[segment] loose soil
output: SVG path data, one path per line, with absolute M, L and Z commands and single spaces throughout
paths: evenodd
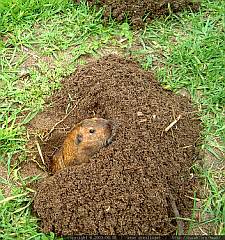
M 196 187 L 195 178 L 190 171 L 197 154 L 195 148 L 200 133 L 200 123 L 191 104 L 190 99 L 175 94 L 162 88 L 151 72 L 143 71 L 138 65 L 130 59 L 124 59 L 114 55 L 111 55 L 78 68 L 76 72 L 62 81 L 62 89 L 54 94 L 48 101 L 51 105 L 38 116 L 38 120 L 32 121 L 29 127 L 30 131 L 50 131 L 55 126 L 51 134 L 45 134 L 44 141 L 40 143 L 44 160 L 49 163 L 55 151 L 59 149 L 68 131 L 77 123 L 87 118 L 100 117 L 115 121 L 118 127 L 117 134 L 114 142 L 109 146 L 100 150 L 95 156 L 91 158 L 89 163 L 70 167 L 59 172 L 40 183 L 33 205 L 33 210 L 41 220 L 41 227 L 44 232 L 52 231 L 59 235 L 92 234 L 174 234 L 177 228 L 175 217 L 174 202 L 181 217 L 190 217 L 193 205 L 191 198 Z M 164 130 L 181 114 L 180 120 L 168 131 Z M 54 125 L 64 118 L 60 124 Z M 45 118 L 49 120 L 46 125 L 45 122 Z
M 192 0 L 156 0 L 158 1 L 152 0 L 125 0 L 127 1 L 121 0 L 87 0 L 91 5 L 104 6 L 105 9 L 104 14 L 105 20 L 108 20 L 111 16 L 119 21 L 123 21 L 128 17 L 131 21 L 134 26 L 139 27 L 143 26 L 143 21 L 150 20 L 156 17 L 163 15 L 169 15 L 171 12 L 176 13 L 181 11 L 185 9 L 190 9 L 193 11 L 197 11 L 199 8 L 199 2 Z M 75 0 L 76 2 L 80 2 L 80 0 Z

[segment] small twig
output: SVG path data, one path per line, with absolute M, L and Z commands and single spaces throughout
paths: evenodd
M 170 192 L 169 195 L 169 196 L 171 204 L 174 214 L 175 215 L 178 227 L 178 234 L 180 235 L 184 235 L 184 224 L 182 220 L 178 218 L 180 218 L 180 215 L 175 202 L 174 198 Z
M 73 108 L 68 112 L 70 113 L 68 113 L 59 121 L 54 125 L 46 135 L 44 138 L 44 141 L 47 141 L 49 136 L 55 129 L 58 125 L 64 121 L 65 121 L 65 120 L 72 112 L 77 106 L 77 105 L 79 101 L 78 100 L 77 104 L 75 104 Z
M 165 128 L 165 132 L 167 132 L 180 120 L 181 116 L 180 114 L 169 126 Z
M 196 198 L 189 196 L 185 195 L 185 197 L 190 198 L 188 199 L 195 200 L 196 202 L 200 202 L 202 200 L 200 198 Z
M 42 152 L 39 144 L 37 140 L 36 142 L 36 144 L 38 151 L 38 152 L 42 161 L 43 165 L 46 166 Z
M 185 149 L 188 148 L 192 147 L 194 145 L 189 145 L 187 146 L 181 147 Z
M 45 172 L 46 172 L 46 166 L 45 164 L 45 168 L 41 166 L 41 164 L 37 162 L 39 161 L 37 161 L 33 159 L 34 160 L 30 160 L 37 164 L 39 168 Z
M 203 230 L 201 227 L 198 227 L 203 234 L 203 235 L 207 235 L 209 234 L 204 231 Z

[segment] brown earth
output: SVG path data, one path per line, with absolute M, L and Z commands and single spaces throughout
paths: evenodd
M 68 131 L 77 123 L 86 118 L 99 117 L 116 121 L 118 128 L 115 140 L 109 147 L 102 149 L 91 159 L 91 163 L 70 167 L 48 178 L 40 184 L 33 206 L 33 210 L 41 220 L 41 225 L 44 232 L 52 231 L 60 235 L 87 234 L 174 234 L 177 228 L 176 215 L 176 207 L 181 217 L 190 217 L 193 205 L 191 198 L 196 187 L 195 178 L 191 172 L 191 167 L 196 157 L 196 143 L 199 138 L 200 122 L 196 118 L 190 99 L 175 94 L 162 88 L 151 72 L 143 71 L 135 62 L 112 55 L 90 63 L 86 66 L 78 68 L 76 72 L 62 81 L 62 89 L 54 94 L 49 100 L 50 105 L 39 117 L 39 121 L 33 120 L 29 127 L 30 131 L 47 130 L 51 134 L 45 134 L 43 142 L 40 143 L 43 156 L 46 162 L 50 161 L 54 153 L 61 145 Z M 164 130 L 180 115 L 180 119 L 169 131 Z M 48 119 L 48 123 L 44 124 L 44 119 Z
M 128 15 L 133 25 L 137 27 L 141 27 L 144 21 L 154 19 L 152 18 L 158 17 L 162 15 L 169 15 L 171 12 L 176 13 L 185 9 L 190 9 L 193 11 L 199 10 L 199 1 L 189 0 L 156 0 L 158 1 L 152 0 L 125 0 L 127 1 L 121 0 L 87 0 L 91 5 L 104 6 L 105 9 L 104 14 L 105 19 L 108 20 L 111 16 L 119 21 L 124 21 Z M 75 0 L 76 2 L 80 2 L 80 0 Z

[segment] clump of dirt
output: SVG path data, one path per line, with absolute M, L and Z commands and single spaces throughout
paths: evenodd
M 125 20 L 127 16 L 131 19 L 132 24 L 137 27 L 142 27 L 144 21 L 153 19 L 162 15 L 167 15 L 171 13 L 171 12 L 176 13 L 181 11 L 185 9 L 190 9 L 193 11 L 198 11 L 200 3 L 196 1 L 192 0 L 156 0 L 158 1 L 152 0 L 128 0 L 124 1 L 118 0 L 87 0 L 91 5 L 104 6 L 105 9 L 104 14 L 105 19 L 108 20 L 111 16 L 119 21 Z M 80 2 L 80 0 L 76 0 L 76 2 Z
M 59 235 L 92 234 L 131 234 L 167 234 L 174 233 L 177 227 L 175 205 L 181 217 L 190 217 L 192 206 L 191 196 L 195 187 L 195 179 L 191 173 L 191 167 L 196 156 L 195 147 L 196 143 L 199 138 L 200 122 L 196 119 L 195 112 L 188 98 L 176 95 L 170 91 L 164 90 L 154 78 L 153 74 L 139 68 L 138 64 L 129 59 L 126 60 L 117 56 L 110 55 L 88 65 L 78 68 L 76 72 L 62 81 L 62 89 L 54 94 L 49 100 L 52 104 L 41 115 L 48 116 L 51 135 L 48 134 L 41 146 L 43 156 L 46 161 L 50 161 L 55 151 L 59 149 L 68 131 L 77 123 L 86 118 L 100 117 L 114 121 L 117 125 L 117 133 L 114 142 L 106 148 L 102 149 L 92 158 L 89 163 L 70 167 L 55 174 L 41 183 L 34 201 L 33 207 L 34 211 L 41 220 L 41 225 L 44 232 L 52 231 Z M 36 120 L 34 125 L 30 124 L 30 129 L 39 128 Z M 46 128 L 41 123 L 40 128 Z

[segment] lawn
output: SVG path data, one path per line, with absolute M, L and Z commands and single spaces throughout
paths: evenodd
M 36 177 L 22 179 L 18 171 L 20 162 L 27 160 L 27 150 L 25 145 L 28 140 L 28 136 L 25 125 L 39 112 L 43 109 L 46 97 L 52 94 L 56 90 L 60 88 L 60 80 L 65 76 L 75 71 L 77 64 L 84 64 L 89 57 L 99 57 L 106 53 L 117 52 L 126 56 L 131 54 L 134 58 L 138 60 L 143 68 L 153 70 L 163 86 L 176 92 L 182 91 L 191 96 L 199 111 L 199 116 L 203 124 L 201 153 L 202 159 L 201 164 L 194 164 L 193 169 L 198 176 L 202 184 L 201 199 L 193 194 L 193 219 L 184 219 L 190 223 L 189 234 L 194 229 L 198 229 L 198 233 L 225 235 L 225 173 L 224 169 L 225 137 L 225 16 L 225 2 L 221 0 L 202 0 L 202 5 L 200 11 L 194 13 L 187 11 L 180 14 L 154 20 L 141 30 L 132 30 L 129 22 L 119 23 L 112 20 L 106 25 L 102 21 L 102 9 L 89 8 L 83 1 L 79 6 L 68 0 L 47 0 L 33 1 L 21 0 L 17 1 L 5 0 L 0 3 L 0 64 L 1 68 L 0 81 L 0 142 L 1 146 L 0 151 L 0 210 L 0 239 L 55 239 L 54 234 L 46 235 L 40 232 L 37 219 L 31 215 L 32 189 L 26 187 L 27 182 L 35 181 Z

